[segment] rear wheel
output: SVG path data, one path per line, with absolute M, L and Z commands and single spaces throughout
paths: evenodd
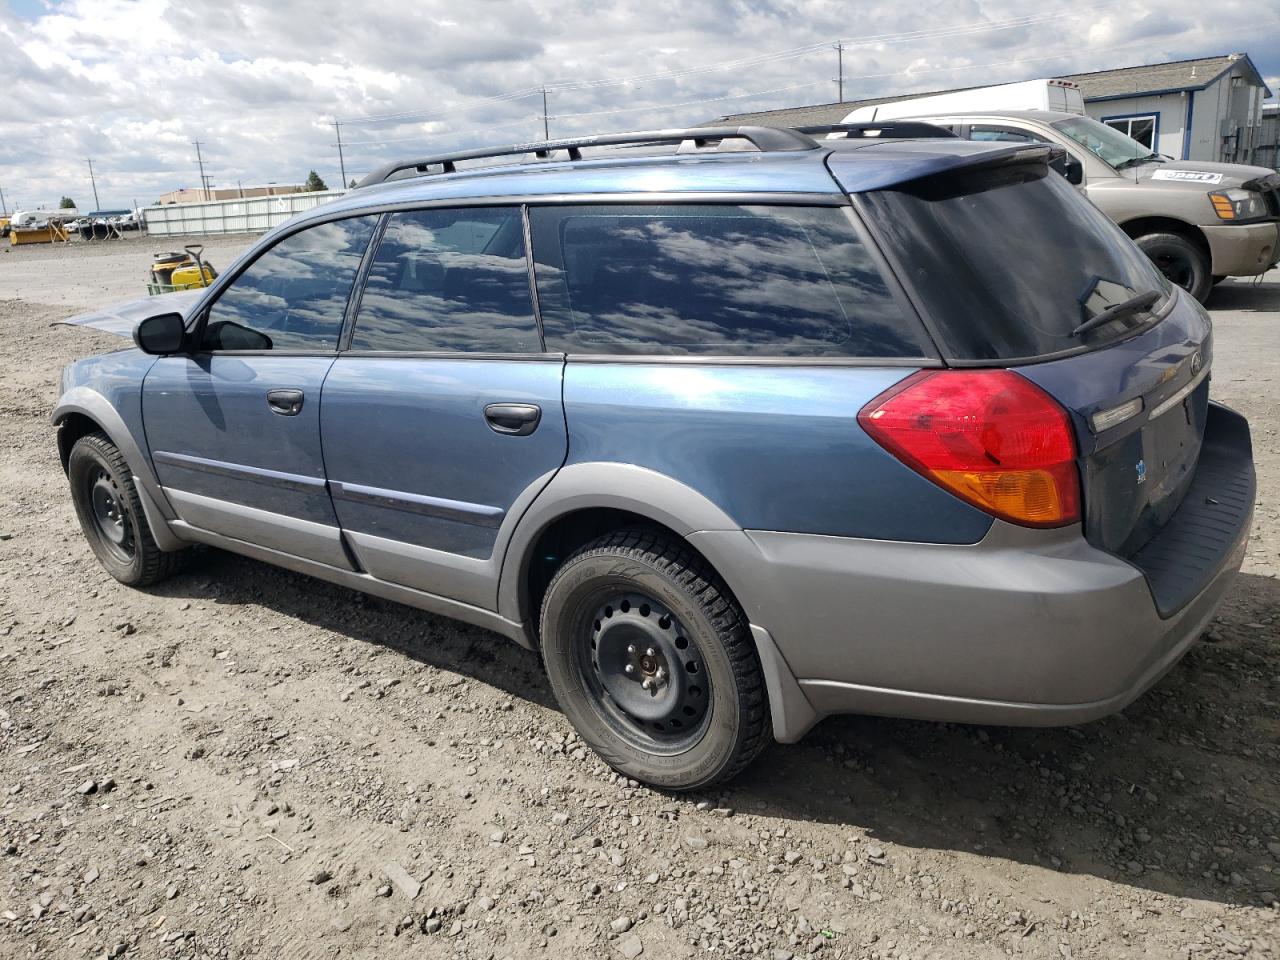
M 82 530 L 98 560 L 113 577 L 130 586 L 147 586 L 170 576 L 181 565 L 183 554 L 161 551 L 156 544 L 146 519 L 127 463 L 117 447 L 102 433 L 91 433 L 75 441 L 68 459 L 68 476 L 73 500 Z
M 1200 303 L 1205 301 L 1213 285 L 1213 277 L 1208 256 L 1196 245 L 1182 236 L 1170 233 L 1153 233 L 1137 237 L 1135 242 L 1169 280 L 1186 290 Z
M 608 534 L 580 549 L 559 568 L 546 591 L 540 621 L 543 654 L 552 688 L 563 711 L 586 743 L 619 772 L 663 789 L 686 790 L 702 788 L 734 776 L 752 761 L 769 740 L 769 714 L 762 673 L 744 615 L 714 572 L 681 541 L 658 532 L 635 529 Z

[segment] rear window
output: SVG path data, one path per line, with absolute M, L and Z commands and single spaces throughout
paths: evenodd
M 1111 341 L 1152 320 L 1148 309 L 1074 335 L 1073 330 L 1108 307 L 1150 290 L 1171 291 L 1168 281 L 1117 227 L 1063 179 L 1038 163 L 973 170 L 919 181 L 897 189 L 864 194 L 874 225 L 938 328 L 944 353 L 955 359 L 998 360 L 1038 357 Z
M 929 355 L 928 340 L 917 319 L 895 299 L 845 211 L 835 208 L 697 205 L 599 206 L 531 208 L 530 213 L 538 294 L 547 348 L 571 353 L 668 355 L 919 357 Z

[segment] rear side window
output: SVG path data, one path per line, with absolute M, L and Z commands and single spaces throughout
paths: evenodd
M 377 218 L 366 216 L 320 224 L 287 236 L 258 257 L 222 292 L 210 309 L 202 337 L 202 350 L 336 350 L 347 302 Z
M 844 209 L 832 208 L 696 205 L 534 207 L 530 212 L 539 302 L 548 349 L 572 353 L 749 356 L 923 357 L 930 353 L 924 332 L 893 296 Z
M 1171 289 L 1166 279 L 1121 230 L 1062 178 L 1040 163 L 972 170 L 923 180 L 899 189 L 864 193 L 872 223 L 937 326 L 946 355 L 963 360 L 1008 360 L 1039 357 L 1072 349 L 1106 343 L 1151 320 L 1151 311 L 1140 311 L 1077 335 L 1072 331 L 1109 306 L 1156 289 L 1166 295 Z
M 445 352 L 540 352 L 541 343 L 533 310 L 521 215 L 518 208 L 476 208 L 455 210 L 439 209 L 393 213 L 376 251 L 360 304 L 350 346 L 354 350 Z

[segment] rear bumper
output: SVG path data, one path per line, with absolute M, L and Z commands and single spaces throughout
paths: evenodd
M 1221 276 L 1254 276 L 1265 272 L 1280 260 L 1280 224 L 1271 222 L 1246 225 L 1224 225 L 1206 226 L 1202 228 L 1210 247 L 1213 274 Z
M 809 722 L 829 713 L 863 713 L 946 721 L 1019 725 L 1053 725 L 1085 722 L 1121 710 L 1169 670 L 1203 631 L 1226 594 L 1242 560 L 1252 517 L 1253 491 L 1247 425 L 1231 411 L 1221 411 L 1241 431 L 1247 463 L 1249 486 L 1242 508 L 1213 530 L 1214 552 L 1208 563 L 1190 562 L 1182 569 L 1196 579 L 1175 608 L 1163 617 L 1142 568 L 1087 544 L 1079 527 L 1039 532 L 996 521 L 983 541 L 972 545 L 902 543 L 771 532 L 747 531 L 759 555 L 725 574 L 754 624 L 767 632 L 813 712 Z M 1194 543 L 1175 545 L 1189 557 L 1202 555 Z M 796 740 L 805 730 L 777 730 L 780 739 Z M 699 533 L 693 543 L 722 534 Z

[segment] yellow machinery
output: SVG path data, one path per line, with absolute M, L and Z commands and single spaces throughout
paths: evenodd
M 9 239 L 12 246 L 37 243 L 67 242 L 69 238 L 67 229 L 61 222 L 55 220 L 42 227 L 21 229 L 9 228 Z
M 155 254 L 151 266 L 147 286 L 149 295 L 154 295 L 206 287 L 218 276 L 213 266 L 202 259 L 203 246 L 195 245 L 185 247 L 183 252 L 171 252 Z

